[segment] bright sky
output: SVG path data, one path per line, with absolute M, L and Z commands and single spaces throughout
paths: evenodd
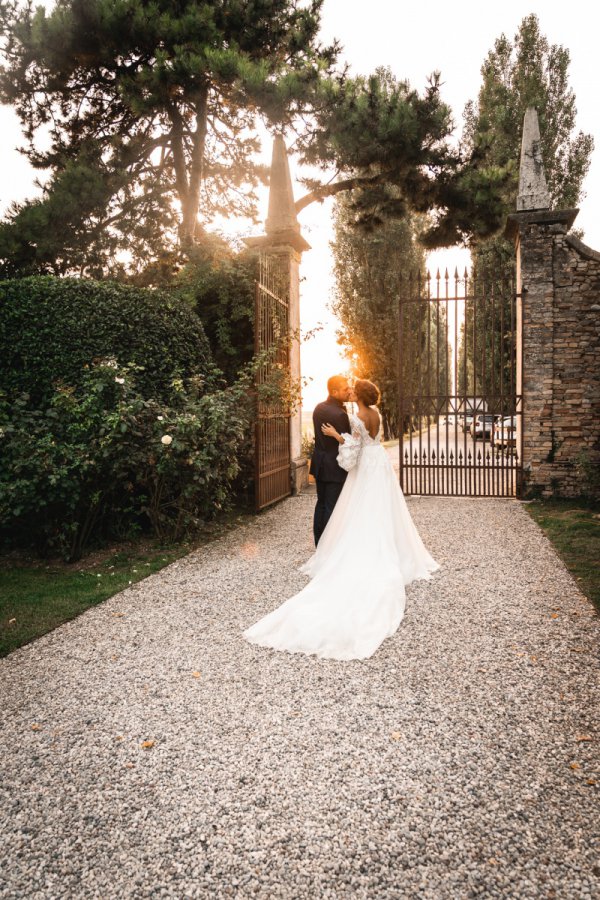
M 504 0 L 500 3 L 483 3 L 479 0 L 431 0 L 427 3 L 406 4 L 388 0 L 325 0 L 322 21 L 322 35 L 325 42 L 337 37 L 343 45 L 343 58 L 350 62 L 353 72 L 366 74 L 381 65 L 389 66 L 398 78 L 408 79 L 417 90 L 424 89 L 428 75 L 436 68 L 442 72 L 443 95 L 454 111 L 458 132 L 461 128 L 463 108 L 467 100 L 476 98 L 481 79 L 480 66 L 496 38 L 503 32 L 512 40 L 524 15 L 537 13 L 542 31 L 552 43 L 562 44 L 571 52 L 570 83 L 577 97 L 578 128 L 595 136 L 596 148 L 585 187 L 586 194 L 576 225 L 585 231 L 585 242 L 600 250 L 600 116 L 598 112 L 599 77 L 597 63 L 600 10 L 587 0 L 528 0 Z M 303 375 L 313 379 L 304 393 L 304 406 L 308 411 L 324 396 L 326 376 L 347 368 L 336 341 L 336 321 L 328 308 L 333 288 L 330 250 L 332 202 L 312 204 L 300 216 L 303 233 L 314 249 L 304 254 L 302 265 L 301 303 L 302 329 L 309 330 L 321 321 L 325 328 L 302 348 Z M 0 153 L 0 212 L 12 202 L 34 194 L 33 174 L 26 160 L 15 151 L 21 137 L 16 118 L 10 109 L 0 108 L 0 127 L 4 136 Z M 459 248 L 430 255 L 430 267 L 464 268 L 469 258 Z M 248 231 L 247 223 L 240 221 L 240 234 Z M 296 187 L 298 197 L 303 189 Z

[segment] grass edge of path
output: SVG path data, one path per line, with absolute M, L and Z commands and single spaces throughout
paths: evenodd
M 578 587 L 590 600 L 600 614 L 600 503 L 581 499 L 549 499 L 531 501 L 524 504 L 525 509 L 548 538 L 559 556 L 576 581 Z
M 203 546 L 210 544 L 254 517 L 249 511 L 238 509 L 223 517 L 194 539 L 177 543 L 161 543 L 147 538 L 128 542 L 91 553 L 76 564 L 68 564 L 59 560 L 49 561 L 32 559 L 23 554 L 8 554 L 0 557 L 0 658 L 46 634 L 120 592 Z

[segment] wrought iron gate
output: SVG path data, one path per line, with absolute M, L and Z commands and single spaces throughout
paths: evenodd
M 264 358 L 256 374 L 257 400 L 257 416 L 255 430 L 255 507 L 259 510 L 291 494 L 290 439 L 290 412 L 282 402 L 269 396 L 268 385 L 275 369 L 289 369 L 289 299 L 286 283 L 279 270 L 277 256 L 261 252 L 258 259 L 258 277 L 255 287 L 255 353 Z
M 465 496 L 520 496 L 522 488 L 521 447 L 522 437 L 522 397 L 517 391 L 517 295 L 510 283 L 478 284 L 465 274 L 432 278 L 429 274 L 408 279 L 399 304 L 399 466 L 401 486 L 405 494 L 423 494 Z

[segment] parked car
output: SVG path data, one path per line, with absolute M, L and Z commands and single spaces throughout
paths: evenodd
M 511 448 L 516 448 L 516 422 L 514 417 L 505 417 L 495 423 L 492 438 L 493 446 L 498 449 Z
M 472 412 L 467 412 L 462 414 L 463 421 L 462 424 L 462 428 L 463 432 L 469 432 L 471 428 L 473 422 L 475 418 L 475 414 Z
M 478 414 L 475 418 L 470 427 L 470 433 L 474 440 L 487 438 L 491 441 L 492 437 L 492 433 L 496 416 L 489 414 Z
M 462 428 L 463 432 L 470 431 L 474 421 L 478 415 L 487 413 L 487 403 L 484 398 L 474 397 L 470 397 L 460 404 L 458 415 L 462 420 Z

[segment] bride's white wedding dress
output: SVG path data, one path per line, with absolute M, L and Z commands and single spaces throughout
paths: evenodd
M 299 570 L 311 576 L 310 584 L 242 633 L 248 641 L 265 647 L 343 660 L 369 658 L 385 638 L 395 633 L 403 617 L 405 606 L 405 586 L 416 579 L 426 579 L 439 567 L 425 547 L 412 520 L 388 455 L 380 440 L 380 434 L 373 439 L 358 416 L 350 415 L 352 435 L 340 449 L 341 458 L 350 456 L 358 448 L 358 462 L 349 472 L 340 496 L 314 554 Z

